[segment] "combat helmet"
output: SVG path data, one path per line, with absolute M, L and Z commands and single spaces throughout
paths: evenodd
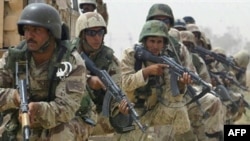
M 195 46 L 196 46 L 195 38 L 194 34 L 190 31 L 180 31 L 180 41 L 184 43 L 185 42 L 192 43 L 194 47 Z
M 166 16 L 170 18 L 170 24 L 172 28 L 174 25 L 174 16 L 172 10 L 168 5 L 164 4 L 154 4 L 154 6 L 153 4 L 149 10 L 146 20 L 146 21 L 151 20 L 156 16 Z
M 78 37 L 83 33 L 80 33 L 86 29 L 94 27 L 104 27 L 105 31 L 105 35 L 107 32 L 107 28 L 106 23 L 102 16 L 99 13 L 95 12 L 86 12 L 88 13 L 81 14 L 78 18 L 76 22 L 76 33 L 75 31 L 76 35 L 74 36 Z
M 89 4 L 93 5 L 96 10 L 97 2 L 96 4 L 96 0 L 79 0 L 79 7 L 80 9 L 81 5 L 85 4 Z
M 178 29 L 179 31 L 184 30 L 186 30 L 186 24 L 184 20 L 182 19 L 175 19 L 174 26 L 174 28 Z
M 184 20 L 186 24 L 195 24 L 195 19 L 191 16 L 187 16 L 183 17 L 183 19 Z
M 180 33 L 177 29 L 173 28 L 169 28 L 171 29 L 168 31 L 169 36 L 175 37 L 174 38 L 178 41 L 180 41 Z
M 25 25 L 40 26 L 45 28 L 49 30 L 56 39 L 61 39 L 61 27 L 62 23 L 58 12 L 55 8 L 47 4 L 43 3 L 31 3 L 24 8 L 19 19 L 17 23 L 18 28 L 18 32 L 20 35 L 24 35 L 23 26 Z
M 165 38 L 167 41 L 168 37 L 168 30 L 166 26 L 163 22 L 156 20 L 149 20 L 151 21 L 146 21 L 146 22 L 143 27 L 140 34 L 139 38 L 139 42 L 142 42 L 145 37 L 150 36 L 161 36 Z
M 235 62 L 239 67 L 243 68 L 247 68 L 248 65 L 250 60 L 250 53 L 249 55 L 248 51 L 244 50 L 242 50 L 238 52 L 234 55 L 233 56 Z
M 187 30 L 193 32 L 200 32 L 201 34 L 201 32 L 199 28 L 196 24 L 187 24 L 186 27 Z

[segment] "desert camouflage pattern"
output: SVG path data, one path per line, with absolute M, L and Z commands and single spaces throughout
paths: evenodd
M 175 37 L 173 38 L 179 42 L 180 40 L 180 34 L 178 30 L 174 28 L 170 28 L 170 30 L 168 32 L 169 35 L 173 37 Z
M 140 119 L 142 123 L 148 125 L 149 127 L 153 127 L 167 125 L 171 125 L 175 133 L 174 136 L 184 134 L 190 130 L 190 122 L 188 118 L 188 115 L 186 107 L 183 102 L 183 95 L 181 94 L 175 97 L 171 96 L 170 80 L 168 70 L 166 70 L 164 74 L 164 78 L 163 80 L 165 85 L 162 86 L 163 90 L 161 96 L 162 102 L 157 101 L 157 89 L 152 89 L 152 93 L 150 97 L 146 100 L 145 107 L 148 107 L 150 110 L 145 113 Z M 135 72 L 134 67 L 135 60 L 134 55 L 134 48 L 129 48 L 124 51 L 123 56 L 121 61 L 122 75 L 122 83 L 123 89 L 128 95 L 128 96 L 132 102 L 136 103 L 136 100 L 133 94 L 136 88 L 146 85 L 148 80 L 144 80 L 142 73 L 142 70 Z M 138 134 L 138 129 L 121 135 L 120 140 L 132 140 L 136 141 L 146 135 L 144 134 Z M 162 138 L 165 136 L 169 136 L 169 133 L 161 134 Z M 140 112 L 144 109 L 138 108 L 136 110 Z M 145 63 L 148 65 L 151 63 L 147 62 Z M 144 66 L 144 64 L 142 68 L 146 66 Z
M 86 139 L 85 136 L 86 136 L 85 132 L 80 124 L 77 120 L 70 120 L 75 117 L 75 112 L 79 107 L 81 98 L 86 95 L 84 93 L 86 82 L 86 69 L 83 61 L 78 53 L 75 50 L 71 55 L 69 60 L 61 60 L 64 61 L 69 61 L 72 66 L 72 71 L 68 77 L 66 77 L 64 81 L 60 81 L 56 88 L 55 97 L 53 101 L 48 102 L 44 101 L 48 96 L 48 85 L 50 80 L 48 80 L 48 63 L 45 64 L 37 68 L 32 58 L 29 64 L 30 65 L 29 70 L 30 91 L 33 95 L 30 95 L 30 101 L 39 101 L 40 108 L 37 112 L 35 119 L 36 123 L 34 125 L 31 130 L 31 137 L 30 141 L 39 140 L 43 141 L 54 140 L 70 140 L 81 141 Z M 1 59 L 0 77 L 1 77 L 1 101 L 0 112 L 13 108 L 19 108 L 14 105 L 13 97 L 16 89 L 10 87 L 4 88 L 9 84 L 13 83 L 15 78 L 10 70 L 6 70 L 3 66 L 4 66 L 8 57 L 8 51 Z M 19 129 L 18 140 L 22 141 L 21 134 L 21 129 Z M 81 138 L 75 137 L 77 136 L 81 136 Z
M 94 27 L 104 27 L 107 33 L 107 27 L 105 22 L 102 16 L 99 14 L 95 12 L 87 12 L 89 13 L 82 14 L 79 16 L 76 22 L 76 28 L 75 30 L 76 32 L 75 36 L 78 37 L 79 37 L 80 34 L 82 30 L 83 30 Z
M 233 58 L 237 66 L 246 70 L 250 61 L 250 53 L 249 55 L 248 51 L 244 50 L 240 50 L 240 51 L 233 55 Z M 238 78 L 237 78 L 240 83 L 244 86 L 246 86 L 246 81 L 247 75 L 246 77 L 246 72 L 244 73 Z M 235 70 L 231 70 L 236 74 L 239 73 Z
M 191 123 L 191 125 L 196 136 L 197 136 L 198 140 L 205 140 L 203 141 L 210 139 L 204 134 L 207 133 L 211 134 L 217 132 L 224 130 L 223 129 L 223 113 L 222 104 L 219 98 L 210 93 L 207 93 L 207 94 L 199 99 L 200 106 L 195 102 L 191 103 L 193 104 L 188 105 L 188 112 Z M 199 76 L 205 81 L 211 84 L 211 80 L 208 71 L 207 67 L 204 61 L 199 55 L 195 53 L 191 53 L 193 57 L 192 56 L 193 63 L 196 69 Z M 181 41 L 184 42 L 191 43 L 195 46 L 194 36 L 191 31 L 180 31 Z M 202 89 L 201 87 L 197 85 L 193 85 L 193 88 L 195 88 L 197 92 L 196 94 L 200 93 Z M 190 96 L 186 95 L 187 100 L 190 101 Z M 208 116 L 204 116 L 205 112 Z

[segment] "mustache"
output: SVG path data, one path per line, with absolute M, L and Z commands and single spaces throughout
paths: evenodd
M 28 43 L 36 43 L 36 41 L 32 39 L 28 39 L 27 42 Z

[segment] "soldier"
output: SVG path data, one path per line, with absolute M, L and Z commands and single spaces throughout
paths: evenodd
M 199 46 L 200 46 L 204 48 L 209 49 L 211 50 L 211 46 L 210 39 L 208 42 L 208 39 L 205 34 L 206 33 L 202 32 L 196 24 L 187 24 L 186 27 L 187 30 L 192 32 L 195 36 L 195 41 L 198 47 Z
M 79 3 L 79 9 L 80 9 L 82 13 L 91 12 L 92 12 L 96 10 L 97 3 L 96 5 L 96 0 L 80 0 Z
M 173 27 L 180 31 L 186 30 L 186 24 L 184 20 L 182 19 L 176 19 L 174 23 L 174 26 Z
M 101 0 L 80 0 L 79 3 L 79 7 L 82 13 L 91 12 L 95 12 L 93 11 L 97 10 L 97 12 L 101 14 L 104 19 L 107 25 L 108 23 L 109 16 L 107 11 L 107 7 L 106 3 L 105 3 Z
M 118 59 L 114 56 L 114 52 L 111 48 L 104 45 L 104 38 L 107 31 L 107 27 L 105 22 L 103 18 L 99 13 L 93 12 L 89 12 L 81 15 L 78 19 L 76 25 L 76 34 L 77 38 L 72 41 L 72 44 L 77 47 L 79 53 L 85 53 L 95 64 L 99 69 L 106 70 L 114 80 L 119 87 L 120 84 L 121 77 L 120 70 L 120 63 Z M 104 134 L 113 133 L 114 131 L 113 127 L 109 124 L 109 118 L 103 116 L 101 112 L 102 112 L 102 108 L 104 96 L 107 92 L 104 85 L 98 76 L 89 76 L 88 81 L 93 80 L 97 80 L 91 87 L 89 82 L 87 88 L 87 93 L 89 93 L 91 97 L 89 97 L 82 99 L 81 106 L 76 114 L 82 118 L 83 120 L 88 122 L 88 119 L 92 119 L 95 126 L 92 133 L 92 131 L 91 135 L 100 135 Z M 92 109 L 90 113 L 86 113 L 87 109 Z M 86 103 L 92 103 L 90 105 Z M 97 118 L 98 115 L 98 120 Z
M 137 61 L 134 55 L 135 51 L 134 48 L 129 48 L 123 51 L 123 56 L 121 61 L 122 75 L 122 84 L 123 88 L 127 93 L 130 98 L 141 115 L 141 121 L 150 127 L 145 134 L 137 130 L 122 134 L 118 140 L 133 141 L 139 140 L 156 141 L 173 140 L 173 136 L 177 140 L 183 140 L 184 137 L 187 140 L 193 141 L 196 139 L 192 136 L 190 129 L 190 121 L 189 121 L 186 107 L 182 101 L 183 95 L 181 94 L 185 88 L 185 84 L 189 84 L 191 81 L 190 77 L 188 73 L 184 73 L 182 77 L 177 81 L 181 93 L 174 97 L 172 94 L 170 84 L 170 75 L 168 71 L 168 65 L 164 64 L 159 64 L 146 61 L 141 62 L 141 68 L 136 67 Z M 156 56 L 161 55 L 166 55 L 164 49 L 168 41 L 168 29 L 164 23 L 158 20 L 148 20 L 144 25 L 139 37 L 139 41 L 144 48 Z
M 206 95 L 205 95 L 199 99 L 195 104 L 195 102 L 189 105 L 188 106 L 188 111 L 191 122 L 192 127 L 194 132 L 197 136 L 198 140 L 204 141 L 213 140 L 223 140 L 223 127 L 224 121 L 223 123 L 224 117 L 222 105 L 222 104 L 219 98 L 210 93 L 206 93 Z M 194 53 L 192 53 L 192 48 L 195 48 L 196 45 L 195 40 L 194 34 L 190 31 L 180 31 L 180 37 L 181 41 L 188 49 L 191 52 L 192 56 L 192 60 L 195 67 L 199 76 L 204 80 L 209 83 L 211 83 L 211 81 L 209 73 L 206 65 L 204 61 L 198 54 Z M 193 87 L 199 94 L 201 89 L 202 88 L 197 85 L 193 85 Z M 188 100 L 191 98 L 186 95 L 186 97 Z
M 86 83 L 86 70 L 84 62 L 78 52 L 74 48 L 70 48 L 68 42 L 61 40 L 61 22 L 59 14 L 52 6 L 42 3 L 32 3 L 25 7 L 22 12 L 17 24 L 19 34 L 24 36 L 25 40 L 15 47 L 10 48 L 1 59 L 0 84 L 2 93 L 0 97 L 1 101 L 0 111 L 6 114 L 11 114 L 11 119 L 7 124 L 1 140 L 18 140 L 16 141 L 28 140 L 32 141 L 39 140 L 56 140 L 79 141 L 86 140 L 85 135 L 85 131 L 80 129 L 82 125 L 75 116 L 75 113 L 80 106 L 80 99 L 85 95 L 84 90 Z M 26 104 L 22 95 L 27 94 L 28 101 Z M 22 130 L 27 131 L 31 132 L 22 132 Z M 24 84 L 23 90 L 21 85 Z M 26 128 L 31 130 L 23 130 Z M 29 86 L 25 87 L 26 83 Z M 20 125 L 27 125 L 23 127 Z

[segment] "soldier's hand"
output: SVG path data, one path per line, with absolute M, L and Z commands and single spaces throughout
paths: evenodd
M 152 64 L 154 65 L 147 66 L 147 67 L 143 69 L 143 74 L 145 79 L 150 75 L 160 76 L 164 73 L 164 69 L 170 67 L 168 65 L 164 64 Z
M 129 114 L 129 109 L 127 103 L 125 99 L 123 99 L 119 104 L 118 106 L 119 110 L 122 114 L 127 115 Z
M 95 76 L 91 76 L 87 81 L 88 84 L 91 89 L 96 90 L 100 90 L 101 89 L 106 90 L 106 87 L 105 86 L 99 78 L 100 77 Z
M 38 112 L 39 114 L 40 104 L 37 102 L 30 102 L 28 105 L 29 109 L 28 113 L 29 115 L 31 128 L 33 126 L 31 125 L 37 122 L 37 120 L 36 122 L 37 118 L 38 114 L 39 116 Z
M 192 82 L 191 76 L 187 73 L 189 72 L 184 72 L 182 76 L 183 77 L 179 77 L 179 82 L 183 83 L 184 84 L 191 84 Z
M 20 97 L 18 90 L 17 89 L 14 93 L 14 95 L 13 100 L 17 108 L 18 107 L 19 107 L 21 102 Z

